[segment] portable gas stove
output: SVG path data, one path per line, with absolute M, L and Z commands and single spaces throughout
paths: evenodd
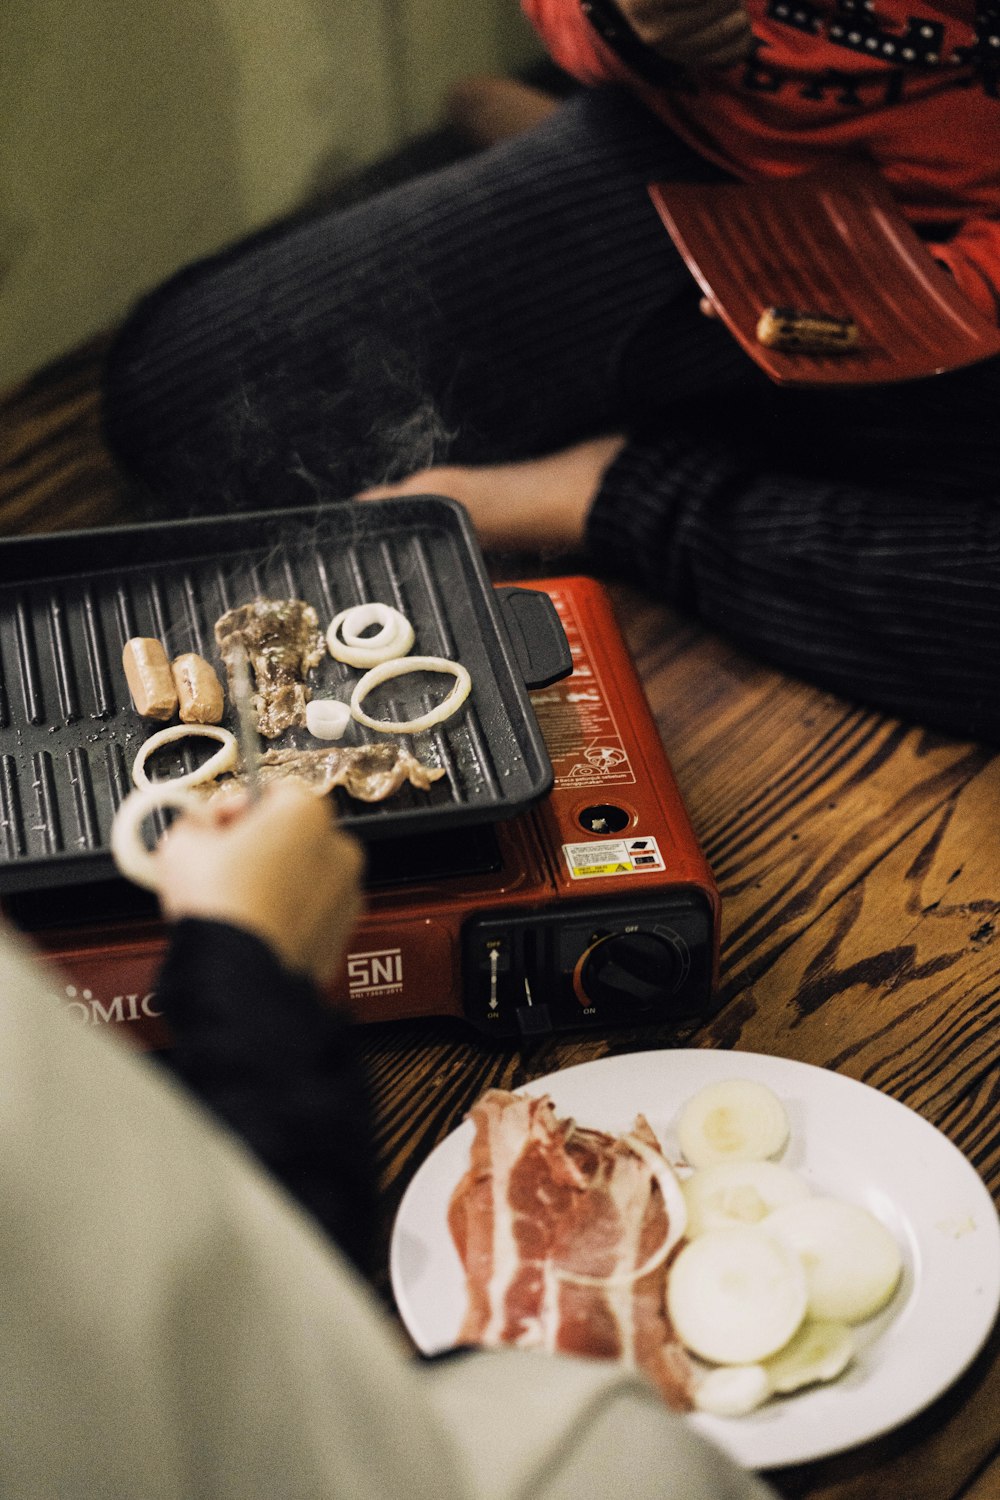
M 544 685 L 525 695 L 553 774 L 541 770 L 511 815 L 421 810 L 391 814 L 389 836 L 368 837 L 367 904 L 343 968 L 328 992 L 362 1023 L 447 1015 L 463 1018 L 485 1036 L 507 1040 L 559 1031 L 681 1020 L 709 1012 L 718 961 L 719 897 L 708 864 L 700 851 L 636 672 L 602 586 L 587 578 L 570 576 L 494 591 L 505 602 L 503 635 L 515 634 L 533 595 L 540 595 L 564 633 L 564 665 L 543 672 Z M 110 1024 L 144 1046 L 170 1044 L 156 1005 L 155 976 L 167 939 L 151 896 L 115 877 L 62 881 L 51 859 L 32 862 L 45 875 L 41 884 L 7 864 L 6 912 L 57 966 L 70 1012 L 87 1024 Z M 0 759 L 0 795 L 6 828 L 11 822 L 11 756 Z M 369 809 L 356 810 L 363 838 L 371 826 Z M 513 752 L 531 761 L 531 744 Z M 22 614 L 19 639 L 21 653 L 27 628 Z M 37 750 L 30 764 L 44 774 Z

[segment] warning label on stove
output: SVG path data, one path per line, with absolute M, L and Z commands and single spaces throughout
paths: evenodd
M 556 787 L 607 787 L 637 784 L 625 742 L 594 666 L 585 629 L 566 594 L 552 590 L 552 597 L 574 658 L 572 676 L 531 695 L 533 705 L 554 770 Z
M 656 838 L 639 836 L 625 839 L 612 839 L 596 842 L 563 844 L 563 852 L 572 879 L 585 879 L 597 876 L 635 875 L 666 869 Z

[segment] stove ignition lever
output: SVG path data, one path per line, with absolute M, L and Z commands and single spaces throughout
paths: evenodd
M 499 948 L 495 946 L 490 949 L 489 959 L 490 965 L 490 989 L 488 1005 L 491 1011 L 495 1011 L 499 1004 L 497 992 L 498 988 Z
M 506 1008 L 507 986 L 504 976 L 509 975 L 512 965 L 512 954 L 509 940 L 506 936 L 486 937 L 477 955 L 476 970 L 483 978 L 473 981 L 481 997 L 479 1004 L 485 1003 L 485 1019 L 499 1023 Z
M 524 976 L 525 1004 L 516 1008 L 515 1014 L 519 1031 L 523 1039 L 550 1035 L 554 1029 L 548 1004 L 533 1002 L 528 976 Z

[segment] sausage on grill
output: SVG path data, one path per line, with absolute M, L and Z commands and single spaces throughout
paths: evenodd
M 224 709 L 224 698 L 222 686 L 214 669 L 209 662 L 195 653 L 186 653 L 175 658 L 172 664 L 172 675 L 179 703 L 179 715 L 182 723 L 207 724 L 217 724 L 222 720 Z
M 125 642 L 122 656 L 123 668 L 136 711 L 143 717 L 166 721 L 173 717 L 178 707 L 178 697 L 169 661 L 161 641 L 154 638 L 134 637 Z

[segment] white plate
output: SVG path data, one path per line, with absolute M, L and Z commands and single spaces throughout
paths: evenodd
M 748 1417 L 725 1419 L 695 1413 L 688 1419 L 745 1466 L 758 1469 L 810 1461 L 867 1441 L 907 1420 L 939 1396 L 973 1360 L 993 1325 L 1000 1299 L 1000 1223 L 986 1187 L 967 1160 L 938 1130 L 906 1107 L 874 1089 L 822 1068 L 756 1054 L 702 1050 L 633 1053 L 588 1063 L 533 1081 L 522 1092 L 551 1095 L 559 1112 L 590 1126 L 618 1133 L 630 1127 L 637 1111 L 645 1114 L 671 1156 L 678 1155 L 673 1127 L 680 1106 L 704 1084 L 738 1076 L 766 1082 L 786 1104 L 793 1132 L 784 1160 L 820 1191 L 860 1203 L 877 1215 L 896 1236 L 904 1258 L 904 1279 L 889 1308 L 861 1329 L 857 1360 L 837 1382 L 773 1401 Z M 433 1353 L 454 1345 L 465 1307 L 464 1275 L 446 1224 L 449 1199 L 468 1163 L 473 1128 L 467 1121 L 439 1145 L 416 1173 L 401 1203 L 393 1231 L 390 1268 L 395 1300 L 408 1331 L 422 1352 Z

